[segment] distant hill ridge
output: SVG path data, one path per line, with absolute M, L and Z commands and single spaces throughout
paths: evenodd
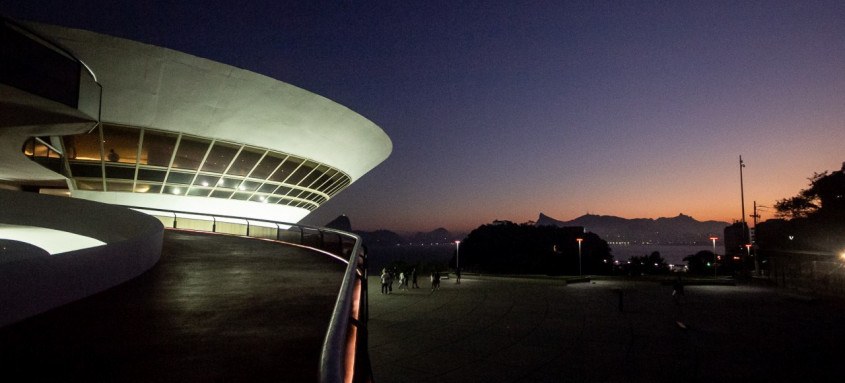
M 610 216 L 587 214 L 569 221 L 561 221 L 540 213 L 536 226 L 582 226 L 586 230 L 597 234 L 604 239 L 610 242 L 650 243 L 659 244 L 709 244 L 709 237 L 714 234 L 721 237 L 724 229 L 730 223 L 719 221 L 698 221 L 691 217 L 683 214 L 669 218 L 663 217 L 655 219 L 645 218 L 628 219 L 614 216 Z

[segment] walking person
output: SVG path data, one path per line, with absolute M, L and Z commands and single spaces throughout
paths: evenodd
M 389 293 L 388 289 L 389 279 L 389 274 L 388 274 L 386 269 L 383 269 L 380 277 L 381 281 L 381 294 L 385 294 Z
M 673 286 L 672 297 L 676 304 L 680 304 L 681 303 L 681 299 L 684 295 L 684 288 L 683 283 L 680 276 L 678 276 L 676 280 L 673 284 Z
M 419 288 L 417 280 L 417 275 L 416 270 L 417 269 L 413 268 L 411 274 L 411 275 L 412 288 Z
M 407 281 L 404 272 L 400 272 L 399 279 L 399 288 L 400 290 L 404 288 L 406 291 L 407 289 Z

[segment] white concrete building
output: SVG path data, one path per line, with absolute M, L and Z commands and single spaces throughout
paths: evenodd
M 15 69 L 0 79 L 0 182 L 13 187 L 66 185 L 71 197 L 124 205 L 295 223 L 386 159 L 393 147 L 385 132 L 368 119 L 330 100 L 272 78 L 177 51 L 82 30 L 36 24 L 25 24 L 35 35 L 6 22 L 1 56 L 6 68 Z M 27 38 L 37 41 L 36 34 L 65 47 L 66 51 L 30 47 Z M 71 89 L 53 94 L 55 89 Z

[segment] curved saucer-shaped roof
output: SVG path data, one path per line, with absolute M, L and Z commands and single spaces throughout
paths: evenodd
M 385 132 L 372 122 L 351 110 L 326 98 L 263 75 L 169 49 L 81 30 L 32 23 L 32 28 L 69 48 L 94 70 L 103 88 L 101 121 L 176 132 L 240 143 L 298 155 L 342 170 L 354 181 L 388 157 L 393 146 Z

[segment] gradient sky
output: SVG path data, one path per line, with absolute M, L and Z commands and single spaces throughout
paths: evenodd
M 540 212 L 565 221 L 587 213 L 652 219 L 684 213 L 700 220 L 737 220 L 741 217 L 738 156 L 744 156 L 746 214 L 751 214 L 752 201 L 769 206 L 804 189 L 814 172 L 840 169 L 845 158 L 845 1 L 571 2 L 539 1 L 528 4 L 444 1 L 303 1 L 296 6 L 282 1 L 140 1 L 136 2 L 11 0 L 0 3 L 0 13 L 16 18 L 76 27 L 163 46 L 261 73 L 327 97 L 354 110 L 382 127 L 394 142 L 393 154 L 382 164 L 306 218 L 305 223 L 322 224 L 345 212 L 357 230 L 427 231 L 439 227 L 461 232 L 498 219 L 520 222 L 535 220 Z

